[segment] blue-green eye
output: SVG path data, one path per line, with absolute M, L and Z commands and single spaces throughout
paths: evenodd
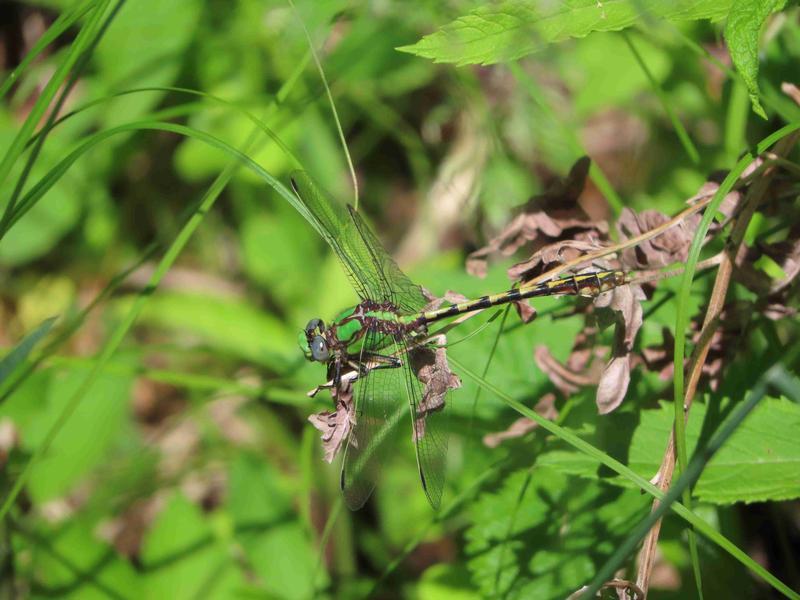
M 306 334 L 310 336 L 317 332 L 323 333 L 325 329 L 324 322 L 318 318 L 314 318 L 309 321 L 305 328 Z
M 330 353 L 326 342 L 323 337 L 318 335 L 313 338 L 310 345 L 311 354 L 314 360 L 321 362 L 325 362 L 329 359 Z

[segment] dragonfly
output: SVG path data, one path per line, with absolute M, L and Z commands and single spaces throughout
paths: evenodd
M 359 214 L 351 205 L 343 206 L 320 188 L 304 171 L 291 174 L 292 189 L 300 201 L 302 214 L 333 250 L 360 299 L 358 304 L 343 311 L 327 324 L 320 318 L 312 318 L 298 336 L 298 344 L 308 360 L 325 364 L 334 397 L 343 393 L 353 381 L 354 412 L 352 425 L 345 442 L 340 484 L 347 506 L 354 511 L 361 508 L 374 490 L 381 466 L 387 454 L 389 430 L 396 425 L 406 406 L 410 412 L 418 473 L 424 493 L 434 510 L 440 507 L 444 487 L 447 438 L 448 389 L 440 402 L 431 402 L 415 367 L 427 347 L 424 341 L 431 338 L 429 326 L 448 318 L 538 296 L 565 295 L 596 296 L 628 282 L 624 271 L 609 270 L 573 275 L 431 309 L 422 288 L 410 280 L 400 269 Z

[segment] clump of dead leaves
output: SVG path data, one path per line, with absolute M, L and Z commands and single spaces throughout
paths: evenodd
M 576 337 L 569 357 L 563 365 L 551 355 L 546 345 L 533 348 L 534 361 L 565 398 L 585 386 L 597 386 L 596 405 L 600 414 L 607 414 L 617 409 L 626 397 L 633 367 L 657 370 L 663 379 L 672 378 L 673 368 L 670 361 L 674 340 L 666 332 L 661 346 L 636 350 L 636 337 L 643 323 L 643 301 L 654 294 L 657 283 L 634 284 L 619 287 L 590 299 L 580 298 L 575 304 L 575 312 L 583 315 L 586 325 Z M 598 254 L 611 245 L 609 221 L 591 219 L 580 203 L 589 170 L 589 159 L 585 157 L 577 161 L 566 178 L 521 206 L 506 227 L 468 257 L 467 271 L 483 278 L 493 257 L 528 256 L 507 269 L 508 277 L 517 285 L 522 286 L 554 268 L 589 254 Z M 797 297 L 797 276 L 800 271 L 800 228 L 794 226 L 784 241 L 756 243 L 752 248 L 746 247 L 737 259 L 736 280 L 756 295 L 756 300 L 732 303 L 723 316 L 723 323 L 712 340 L 711 353 L 703 371 L 709 385 L 715 390 L 725 366 L 737 349 L 736 336 L 740 336 L 751 314 L 762 314 L 774 320 L 796 313 L 789 303 Z M 581 265 L 579 273 L 603 270 L 646 271 L 684 263 L 701 217 L 699 213 L 693 213 L 658 235 Z M 637 212 L 625 207 L 615 224 L 619 243 L 639 237 L 667 223 L 672 217 L 654 210 Z M 736 213 L 753 169 L 744 174 L 739 186 L 725 197 L 719 210 L 720 215 L 707 233 L 706 242 L 720 235 Z M 506 431 L 486 436 L 485 442 L 491 446 L 526 433 L 536 425 L 526 419 L 519 419 Z M 778 213 L 792 210 L 788 203 L 769 202 L 781 196 L 782 180 L 778 177 L 761 210 L 773 217 Z M 720 186 L 716 181 L 707 181 L 686 204 L 692 206 L 713 196 Z M 547 393 L 537 405 L 536 411 L 550 418 L 557 416 L 554 397 Z M 774 280 L 755 264 L 766 256 L 779 266 L 784 275 Z M 535 311 L 527 301 L 520 301 L 515 308 L 525 323 L 535 318 Z M 614 327 L 613 343 L 609 346 L 599 344 L 600 332 L 612 323 Z M 700 327 L 699 317 L 693 324 L 696 340 Z

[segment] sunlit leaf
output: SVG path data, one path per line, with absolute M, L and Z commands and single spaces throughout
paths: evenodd
M 800 405 L 784 399 L 767 398 L 754 410 L 709 463 L 694 489 L 694 493 L 700 500 L 720 504 L 794 499 L 800 497 L 800 478 L 795 476 L 800 470 L 800 446 L 795 442 L 800 424 Z M 672 425 L 673 409 L 664 404 L 660 409 L 643 411 L 640 422 L 633 434 L 628 451 L 629 466 L 644 477 L 653 477 L 659 467 Z M 539 461 L 563 472 L 592 477 L 599 477 L 598 464 L 575 452 L 555 449 L 541 456 Z M 709 409 L 702 403 L 694 403 L 687 429 L 687 451 L 690 455 L 695 449 L 702 429 L 714 425 L 704 424 Z
M 613 31 L 623 29 L 647 18 L 662 18 L 672 20 L 687 20 L 720 18 L 727 13 L 730 1 L 700 0 L 683 0 L 675 2 L 625 0 L 614 2 L 599 2 L 595 0 L 580 0 L 548 2 L 532 2 L 520 0 L 513 0 L 483 6 L 443 27 L 411 46 L 402 46 L 399 50 L 432 59 L 437 62 L 454 63 L 458 65 L 475 64 L 491 64 L 514 60 L 542 49 L 547 45 L 575 37 L 583 37 L 594 31 Z
M 758 49 L 760 32 L 767 18 L 774 12 L 782 10 L 786 4 L 786 0 L 740 0 L 732 4 L 725 28 L 725 37 L 732 60 L 747 86 L 754 112 L 766 120 L 767 116 L 759 100 L 759 89 L 757 79 L 759 67 Z

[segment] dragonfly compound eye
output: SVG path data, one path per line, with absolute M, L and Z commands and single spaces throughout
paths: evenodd
M 314 360 L 322 362 L 326 362 L 329 358 L 330 354 L 327 343 L 323 337 L 318 335 L 313 338 L 310 345 L 311 354 Z
M 309 335 L 312 335 L 316 332 L 322 333 L 325 329 L 324 322 L 318 318 L 314 318 L 309 321 L 305 328 L 305 332 Z

